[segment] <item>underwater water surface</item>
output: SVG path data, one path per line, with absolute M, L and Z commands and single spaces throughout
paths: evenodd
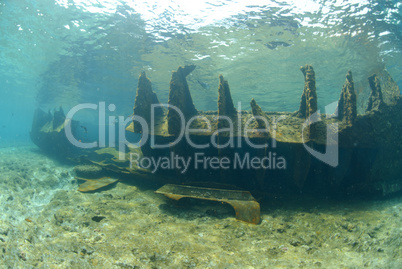
M 241 109 L 251 111 L 250 102 L 253 97 L 264 112 L 293 112 L 298 110 L 304 86 L 304 77 L 299 68 L 307 64 L 314 66 L 319 110 L 324 111 L 326 106 L 338 101 L 347 71 L 352 70 L 359 114 L 364 114 L 371 90 L 367 78 L 374 74 L 389 74 L 397 86 L 402 87 L 402 2 L 395 0 L 306 0 L 248 0 L 187 1 L 183 0 L 12 0 L 1 0 L 0 8 L 0 267 L 13 268 L 267 268 L 285 267 L 326 268 L 401 268 L 402 204 L 400 195 L 378 201 L 338 201 L 262 195 L 261 224 L 256 226 L 236 222 L 232 208 L 207 203 L 171 205 L 154 193 L 157 185 L 144 186 L 141 182 L 127 184 L 119 181 L 113 188 L 91 194 L 79 193 L 72 164 L 47 155 L 31 142 L 30 133 L 36 108 L 52 112 L 61 107 L 65 113 L 80 104 L 106 104 L 108 116 L 127 118 L 132 115 L 139 75 L 145 71 L 161 103 L 167 103 L 172 72 L 185 65 L 196 65 L 187 80 L 195 107 L 201 111 L 217 111 L 219 74 L 228 81 L 234 105 L 241 103 Z M 77 113 L 75 120 L 80 120 L 79 131 L 87 141 L 98 139 L 99 124 L 97 111 L 88 110 Z M 399 151 L 392 156 L 402 159 Z

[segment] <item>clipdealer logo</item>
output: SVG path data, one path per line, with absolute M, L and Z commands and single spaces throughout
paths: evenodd
M 191 118 L 186 123 L 185 118 L 181 110 L 174 106 L 166 104 L 151 105 L 151 121 L 149 126 L 145 119 L 136 115 L 127 117 L 121 116 L 110 116 L 106 120 L 106 106 L 105 101 L 98 104 L 86 103 L 75 106 L 67 112 L 65 123 L 65 134 L 70 143 L 79 148 L 85 149 L 111 147 L 117 147 L 119 152 L 119 160 L 126 160 L 126 147 L 133 148 L 141 147 L 149 141 L 151 148 L 158 149 L 169 148 L 179 143 L 182 139 L 186 139 L 186 143 L 194 149 L 194 155 L 186 158 L 182 156 L 156 157 L 144 157 L 137 153 L 130 153 L 130 167 L 136 166 L 145 168 L 155 172 L 159 169 L 175 169 L 185 173 L 193 163 L 194 169 L 286 169 L 286 161 L 283 156 L 279 156 L 274 152 L 266 151 L 264 157 L 251 156 L 249 152 L 242 155 L 235 153 L 233 158 L 223 157 L 208 157 L 195 149 L 205 149 L 211 147 L 218 149 L 227 148 L 241 148 L 243 142 L 240 136 L 234 137 L 233 123 L 229 117 L 222 116 L 218 119 L 227 121 L 229 127 L 212 132 L 212 125 L 208 118 L 198 115 Z M 157 144 L 153 135 L 155 126 L 155 109 L 158 105 L 174 109 L 179 115 L 182 127 L 175 140 L 165 144 Z M 338 166 L 338 123 L 327 124 L 327 134 L 326 153 L 321 153 L 308 146 L 304 139 L 304 131 L 306 127 L 321 120 L 319 109 L 305 121 L 302 127 L 302 141 L 305 148 L 310 154 L 319 160 L 333 167 Z M 73 135 L 71 123 L 76 113 L 84 109 L 97 110 L 98 114 L 99 137 L 97 141 L 85 142 L 78 140 Z M 272 117 L 271 124 L 263 116 L 257 119 L 265 121 L 266 129 L 258 129 L 250 128 L 250 124 L 256 119 L 250 117 L 242 127 L 240 120 L 237 125 L 239 129 L 237 131 L 243 135 L 244 141 L 251 149 L 265 149 L 269 147 L 268 141 L 261 145 L 253 143 L 250 139 L 249 134 L 257 132 L 262 133 L 269 133 L 272 138 L 270 148 L 276 148 L 276 130 L 278 122 L 287 117 L 282 115 L 278 117 Z M 135 120 L 142 126 L 142 139 L 136 143 L 129 142 L 126 138 L 126 126 Z M 199 144 L 192 140 L 191 133 L 211 133 L 209 143 Z M 196 120 L 205 121 L 206 129 L 194 129 L 189 126 Z M 223 144 L 218 143 L 218 137 L 221 132 L 230 132 L 227 141 Z M 108 112 L 115 112 L 116 106 L 110 103 L 107 107 Z M 326 111 L 336 106 L 336 102 L 325 107 Z M 241 111 L 241 103 L 239 102 L 237 111 Z M 115 126 L 118 121 L 117 136 Z M 109 136 L 106 144 L 106 132 Z M 330 115 L 334 118 L 338 115 Z

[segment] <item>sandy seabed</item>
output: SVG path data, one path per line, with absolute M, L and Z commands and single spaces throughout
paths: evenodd
M 402 268 L 402 196 L 381 200 L 367 200 L 341 201 L 303 197 L 285 198 L 269 198 L 261 201 L 261 222 L 258 226 L 235 220 L 233 208 L 222 204 L 188 200 L 180 202 L 174 202 L 153 192 L 160 186 L 153 184 L 119 182 L 110 189 L 94 193 L 81 193 L 77 191 L 77 183 L 74 179 L 73 166 L 64 165 L 44 155 L 34 146 L 0 147 L 0 268 Z

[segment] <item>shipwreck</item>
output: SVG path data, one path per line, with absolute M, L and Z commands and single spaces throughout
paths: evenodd
M 116 182 L 104 176 L 126 180 L 156 180 L 169 184 L 156 191 L 174 199 L 186 197 L 226 202 L 233 205 L 239 218 L 253 223 L 259 222 L 259 205 L 250 194 L 303 192 L 325 194 L 373 194 L 385 196 L 402 190 L 402 121 L 399 117 L 402 110 L 402 100 L 399 88 L 390 76 L 371 75 L 368 79 L 371 91 L 365 112 L 358 115 L 357 99 L 351 70 L 347 72 L 346 77 L 335 112 L 331 114 L 319 113 L 314 70 L 310 64 L 300 68 L 304 77 L 304 85 L 299 108 L 296 112 L 264 112 L 254 99 L 250 100 L 251 111 L 238 110 L 233 102 L 228 81 L 219 75 L 217 111 L 199 111 L 194 105 L 186 78 L 194 69 L 195 65 L 187 65 L 172 73 L 168 103 L 161 104 L 144 71 L 140 75 L 134 104 L 133 119 L 126 129 L 127 133 L 134 133 L 142 136 L 139 148 L 128 148 L 124 155 L 115 148 L 106 148 L 90 150 L 78 150 L 69 144 L 63 130 L 66 124 L 79 125 L 66 117 L 61 109 L 53 114 L 38 110 L 35 114 L 31 134 L 32 140 L 41 148 L 50 153 L 55 153 L 79 164 L 94 165 L 102 170 L 103 183 L 90 183 L 97 180 L 88 178 L 82 191 L 90 191 Z M 145 158 L 159 158 L 167 163 L 163 167 L 142 163 L 137 160 Z M 180 166 L 169 166 L 169 160 L 187 160 Z M 134 166 L 130 162 L 130 154 L 136 154 L 137 161 Z M 77 176 L 82 180 L 86 179 L 78 171 Z

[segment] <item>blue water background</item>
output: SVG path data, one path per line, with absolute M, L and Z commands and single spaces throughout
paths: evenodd
M 65 112 L 78 104 L 103 102 L 116 105 L 116 110 L 106 115 L 128 117 L 132 112 L 138 75 L 145 69 L 161 102 L 166 103 L 171 72 L 183 64 L 196 64 L 197 68 L 188 78 L 195 105 L 199 110 L 216 110 L 218 75 L 222 73 L 229 82 L 235 104 L 241 100 L 243 109 L 248 109 L 251 98 L 255 98 L 260 106 L 266 111 L 295 111 L 298 107 L 303 87 L 303 77 L 299 69 L 301 65 L 312 64 L 316 70 L 317 88 L 320 108 L 338 99 L 347 71 L 352 70 L 358 93 L 362 96 L 368 92 L 366 77 L 385 68 L 402 88 L 402 5 L 400 1 L 287 1 L 216 1 L 127 1 L 119 0 L 91 1 L 73 0 L 9 1 L 0 1 L 0 145 L 4 146 L 30 142 L 29 135 L 34 110 L 39 107 L 47 111 L 62 106 Z M 77 118 L 92 131 L 97 132 L 97 111 L 83 111 L 77 114 Z

